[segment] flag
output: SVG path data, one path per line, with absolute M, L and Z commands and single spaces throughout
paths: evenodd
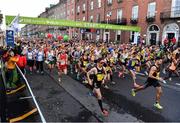
M 10 29 L 16 32 L 22 31 L 20 30 L 19 21 L 19 13 L 18 16 L 15 17 L 11 23 L 9 27 Z

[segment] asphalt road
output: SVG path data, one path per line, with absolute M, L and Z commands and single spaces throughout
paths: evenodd
M 46 74 L 42 75 L 36 74 L 32 74 L 34 75 L 27 75 L 27 78 L 33 91 L 40 106 L 40 108 L 47 122 L 97 122 L 98 120 L 97 118 L 93 116 L 91 112 L 88 110 L 74 98 L 69 94 L 60 86 L 52 79 Z
M 176 122 L 180 122 L 180 110 L 179 106 L 180 98 L 180 86 L 179 86 L 175 84 L 179 82 L 177 78 L 174 78 L 172 82 L 167 81 L 167 84 L 165 84 L 161 83 L 163 91 L 163 94 L 161 98 L 161 105 L 162 105 L 164 109 L 160 111 L 154 108 L 153 105 L 155 102 L 155 90 L 152 86 L 143 91 L 139 92 L 138 92 L 136 97 L 132 97 L 131 94 L 131 90 L 133 86 L 132 80 L 128 73 L 124 79 L 119 78 L 116 72 L 113 77 L 115 82 L 116 82 L 116 85 L 109 84 L 110 89 L 102 89 L 103 91 L 104 98 L 107 104 L 109 105 L 113 105 L 123 109 L 124 110 L 128 113 L 140 120 L 147 122 L 151 122 L 155 121 L 156 122 L 171 121 Z M 146 80 L 148 78 L 137 75 L 137 81 L 139 84 L 143 84 Z M 70 76 L 74 79 L 75 79 L 75 75 L 74 74 L 70 74 Z
M 117 74 L 114 74 L 114 81 L 117 83 L 114 85 L 109 84 L 110 89 L 102 89 L 104 100 L 104 104 L 110 112 L 109 117 L 102 117 L 98 106 L 97 101 L 94 96 L 88 96 L 89 89 L 84 86 L 80 81 L 75 81 L 75 74 L 69 74 L 69 76 L 63 76 L 63 83 L 59 85 L 58 80 L 57 70 L 54 70 L 52 75 L 48 74 L 48 72 L 44 75 L 40 75 L 36 74 L 27 76 L 28 80 L 29 81 L 37 99 L 40 105 L 40 107 L 47 121 L 55 122 L 56 121 L 68 121 L 87 122 L 94 121 L 117 122 L 119 121 L 124 122 L 139 122 L 137 121 L 152 122 L 154 121 L 159 122 L 170 121 L 176 122 L 180 122 L 180 111 L 179 106 L 180 98 L 180 86 L 175 83 L 180 83 L 176 77 L 173 81 L 166 84 L 162 84 L 163 94 L 161 98 L 161 103 L 164 108 L 162 111 L 158 110 L 153 107 L 155 100 L 155 89 L 152 87 L 148 88 L 142 92 L 138 92 L 136 97 L 132 97 L 130 91 L 132 87 L 132 81 L 129 75 L 122 79 L 117 76 Z M 140 84 L 142 84 L 146 81 L 146 77 L 138 76 L 136 81 Z

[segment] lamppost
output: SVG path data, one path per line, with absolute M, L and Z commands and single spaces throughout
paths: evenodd
M 106 18 L 107 16 L 107 24 L 109 24 L 109 22 L 111 15 L 110 13 L 107 13 Z M 105 38 L 108 38 L 106 39 L 107 41 L 108 44 L 109 42 L 109 29 L 108 32 L 108 37 L 107 34 L 105 32 Z M 106 37 L 106 36 L 107 36 L 107 37 Z

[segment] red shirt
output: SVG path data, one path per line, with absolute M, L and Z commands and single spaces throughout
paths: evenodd
M 19 56 L 18 55 L 19 59 L 17 63 L 18 67 L 23 68 L 26 66 L 27 62 L 26 56 Z
M 170 41 L 174 44 L 176 44 L 176 38 L 174 38 Z
M 66 64 L 67 60 L 66 62 L 67 56 L 67 54 L 65 52 L 64 54 L 60 54 L 59 58 L 60 60 L 60 64 L 62 65 L 66 65 L 67 63 Z

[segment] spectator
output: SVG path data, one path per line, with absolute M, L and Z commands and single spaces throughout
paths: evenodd
M 7 82 L 9 83 L 9 87 L 12 87 L 12 82 L 14 82 L 13 76 L 14 78 L 13 73 L 14 69 L 15 71 L 15 63 L 18 62 L 18 58 L 14 56 L 14 52 L 12 50 L 10 51 L 9 52 L 9 56 L 5 64 L 7 71 Z
M 18 59 L 19 59 L 17 63 L 18 67 L 19 67 L 23 74 L 25 74 L 25 68 L 27 64 L 26 56 L 22 53 L 19 55 L 18 54 Z

